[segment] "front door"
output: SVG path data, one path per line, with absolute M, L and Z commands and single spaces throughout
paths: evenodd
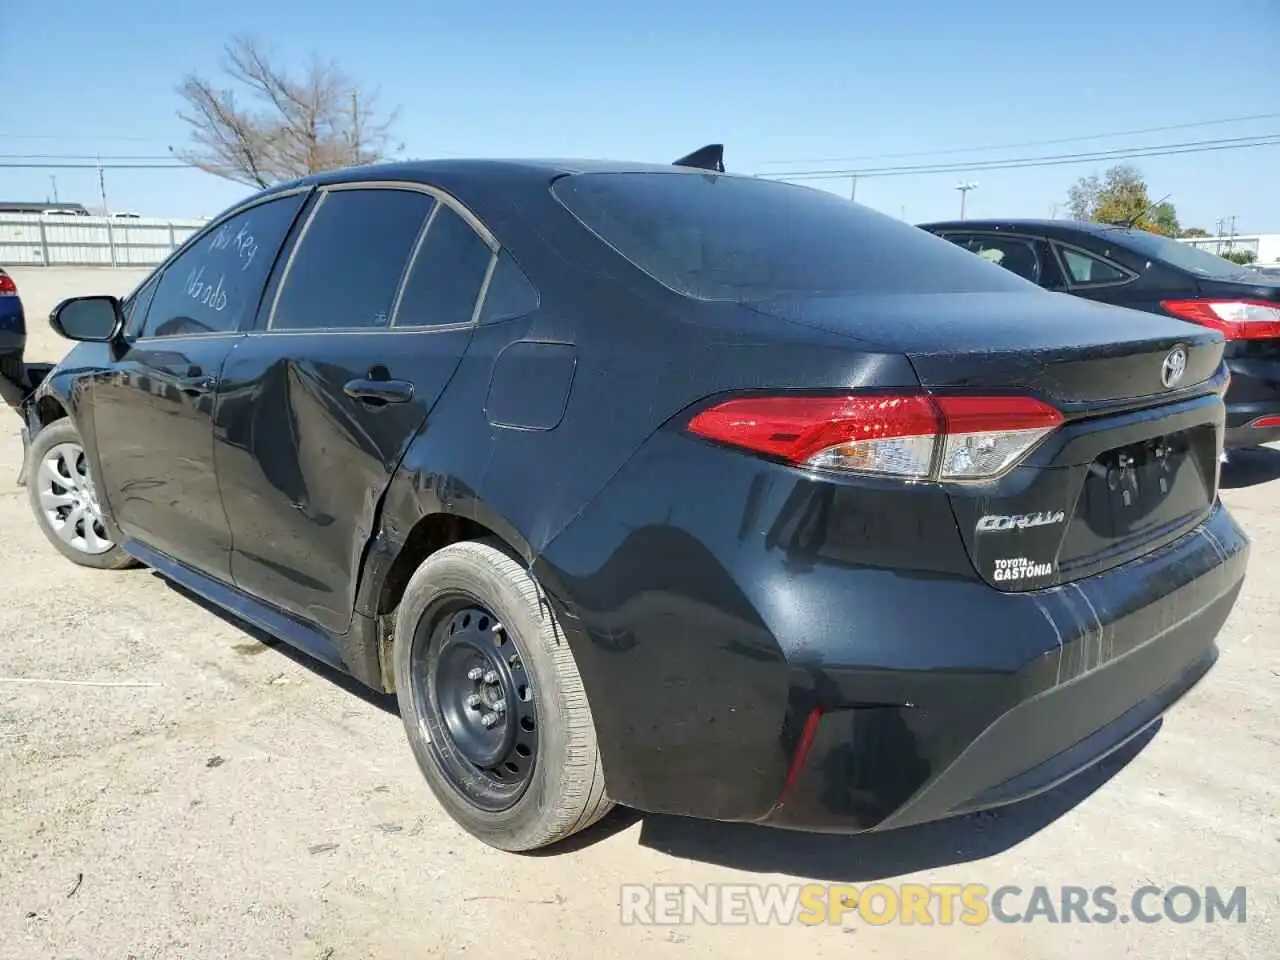
M 325 189 L 315 205 L 264 304 L 260 325 L 233 353 L 222 374 L 216 416 L 217 466 L 234 545 L 231 561 L 234 582 L 243 590 L 339 635 L 349 629 L 364 550 L 374 531 L 379 503 L 401 458 L 450 379 L 471 337 L 474 307 L 493 258 L 492 248 L 452 206 L 417 188 L 346 184 Z
M 103 495 L 122 533 L 206 574 L 230 582 L 230 533 L 214 468 L 212 420 L 215 392 L 226 359 L 252 321 L 270 266 L 304 198 L 301 193 L 249 207 L 203 233 L 163 269 L 132 302 L 124 344 L 116 348 L 112 368 L 92 386 L 93 424 Z

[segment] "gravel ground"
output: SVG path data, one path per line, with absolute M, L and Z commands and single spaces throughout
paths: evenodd
M 486 848 L 451 824 L 418 774 L 391 701 L 365 694 L 333 673 L 208 609 L 143 569 L 112 574 L 81 569 L 62 559 L 40 536 L 16 477 L 21 454 L 17 418 L 0 416 L 0 651 L 0 958 L 305 958 L 309 960 L 409 957 L 846 957 L 1053 958 L 1280 957 L 1280 727 L 1277 723 L 1280 601 L 1280 450 L 1264 448 L 1241 455 L 1227 468 L 1224 498 L 1254 539 L 1252 567 L 1241 599 L 1221 636 L 1221 661 L 1151 737 L 1044 797 L 998 812 L 881 836 L 819 837 L 616 812 L 578 841 L 550 855 L 514 856 Z M 792 883 L 805 879 L 842 883 L 899 882 L 1115 886 L 1120 902 L 1142 884 L 1248 887 L 1247 922 L 925 926 L 631 926 L 618 922 L 621 883 Z M 58 296 L 96 290 L 126 291 L 139 277 L 122 271 L 14 271 L 34 326 L 30 359 L 55 359 L 66 347 L 49 335 L 42 319 Z M 15 681 L 98 681 L 110 686 Z

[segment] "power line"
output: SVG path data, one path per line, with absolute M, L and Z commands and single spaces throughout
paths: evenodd
M 1017 169 L 1138 158 L 1145 158 L 1280 145 L 1280 133 L 1250 137 L 1226 138 L 1103 151 L 909 166 L 850 169 L 808 170 L 762 173 L 757 176 L 777 179 L 812 180 L 938 174 Z M 197 169 L 194 165 L 171 158 L 101 158 L 31 154 L 27 155 L 0 155 L 0 168 L 19 169 L 91 169 L 120 170 Z
M 196 169 L 193 165 L 177 162 L 162 163 L 132 162 L 104 162 L 100 164 L 93 162 L 36 162 L 0 160 L 0 168 L 23 169 L 102 169 L 111 170 L 134 169 Z
M 865 160 L 900 159 L 926 156 L 942 156 L 1002 149 L 1016 149 L 1035 146 L 1044 146 L 1170 131 L 1280 117 L 1280 112 L 1151 127 L 1139 129 L 1053 139 L 983 146 L 844 157 L 762 161 L 760 165 L 846 163 Z
M 781 179 L 810 180 L 897 176 L 1014 169 L 1148 157 L 1157 157 L 1193 153 L 1251 148 L 1263 146 L 1280 145 L 1280 133 L 1250 137 L 1197 141 L 1088 153 L 1078 153 L 912 166 L 852 169 L 812 170 L 760 173 L 760 177 Z
M 167 160 L 172 162 L 172 155 L 141 155 L 103 156 L 96 154 L 0 154 L 0 160 L 13 160 L 17 161 L 28 160 L 45 160 L 61 162 L 66 161 L 83 161 L 95 164 L 99 161 L 105 162 L 158 162 Z
M 156 138 L 128 136 L 113 136 L 73 135 L 61 134 L 57 135 L 47 134 L 20 134 L 0 132 L 0 140 L 32 140 L 80 142 L 90 141 L 103 142 L 122 142 L 155 143 L 162 142 Z

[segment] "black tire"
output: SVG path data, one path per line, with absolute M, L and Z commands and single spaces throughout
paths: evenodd
M 572 654 L 550 604 L 531 574 L 494 540 L 455 543 L 431 555 L 411 577 L 397 612 L 394 647 L 397 696 L 410 747 L 432 790 L 445 809 L 463 828 L 489 845 L 508 851 L 525 851 L 555 843 L 596 822 L 610 810 L 591 710 Z M 503 630 L 492 629 L 506 656 L 516 663 L 536 716 L 536 743 L 526 781 L 519 790 L 494 778 L 506 776 L 500 768 L 488 772 L 466 758 L 446 723 L 446 709 L 440 706 L 441 647 L 448 643 L 463 609 L 490 611 Z M 520 715 L 521 729 L 532 730 L 533 718 Z M 502 716 L 515 724 L 516 712 Z
M 92 535 L 70 539 L 60 536 L 41 501 L 46 485 L 42 477 L 42 466 L 56 448 L 72 445 L 83 450 L 83 444 L 73 422 L 68 418 L 63 418 L 40 430 L 32 441 L 28 454 L 26 484 L 30 504 L 39 527 L 51 544 L 68 559 L 80 565 L 97 569 L 122 569 L 139 565 L 136 561 L 120 548 L 120 533 L 105 518 L 89 528 Z M 81 530 L 85 529 L 84 524 L 93 520 L 81 520 L 79 524 Z M 86 545 L 79 548 L 73 544 L 78 541 Z M 83 475 L 88 476 L 87 464 Z

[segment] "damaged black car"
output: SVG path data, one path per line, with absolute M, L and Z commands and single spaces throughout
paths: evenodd
M 57 306 L 51 324 L 78 344 L 23 401 L 28 489 L 36 523 L 72 562 L 104 569 L 143 565 L 376 689 L 396 692 L 411 751 L 444 810 L 482 841 L 510 851 L 548 846 L 592 824 L 613 806 L 808 830 L 877 831 L 1012 802 L 1059 784 L 1148 728 L 1212 668 L 1218 633 L 1242 587 L 1250 544 L 1218 497 L 1227 377 L 1220 331 L 1051 293 L 932 234 L 819 190 L 726 173 L 715 149 L 676 164 L 452 160 L 351 168 L 266 189 L 214 218 L 126 298 L 76 297 Z

